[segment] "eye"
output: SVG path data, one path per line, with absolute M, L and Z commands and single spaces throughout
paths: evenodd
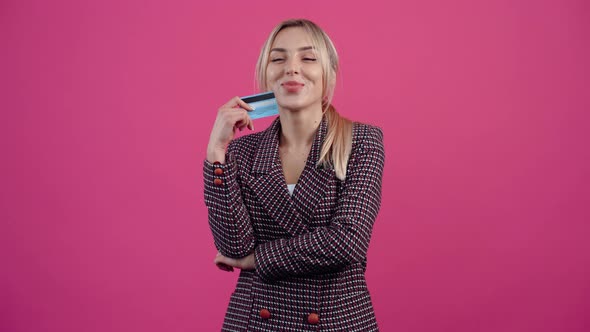
M 270 60 L 272 61 L 270 62 L 279 62 L 285 60 L 282 58 L 274 58 Z
M 317 60 L 316 58 L 308 57 L 304 57 L 303 59 L 304 61 L 308 61 L 312 62 Z

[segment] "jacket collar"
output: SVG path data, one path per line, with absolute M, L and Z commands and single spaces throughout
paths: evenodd
M 279 117 L 277 117 L 269 127 L 263 132 L 256 151 L 254 162 L 252 168 L 252 173 L 257 173 L 268 174 L 272 168 L 281 165 L 279 154 L 279 137 L 281 126 Z M 319 159 L 321 148 L 327 132 L 327 122 L 324 116 L 321 122 L 317 129 L 307 161 L 308 164 L 316 165 Z

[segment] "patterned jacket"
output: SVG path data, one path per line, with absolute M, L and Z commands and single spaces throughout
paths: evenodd
M 208 211 L 209 222 L 217 249 L 226 257 L 242 258 L 255 251 L 256 269 L 251 271 L 242 270 L 235 290 L 231 296 L 222 331 L 377 331 L 378 329 L 365 279 L 366 257 L 374 222 L 380 208 L 382 175 L 384 164 L 384 150 L 381 131 L 378 127 L 357 123 L 353 124 L 353 143 L 345 181 L 338 180 L 333 169 L 316 166 L 328 125 L 324 119 L 317 130 L 307 162 L 292 195 L 288 192 L 278 152 L 279 117 L 266 130 L 233 140 L 228 147 L 225 164 L 204 163 L 205 201 Z

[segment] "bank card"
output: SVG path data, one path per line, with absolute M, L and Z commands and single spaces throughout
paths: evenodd
M 253 119 L 257 119 L 270 116 L 277 115 L 278 113 L 278 106 L 273 92 L 267 92 L 263 93 L 241 97 L 242 100 L 249 105 L 255 109 L 252 111 L 248 111 L 248 115 Z

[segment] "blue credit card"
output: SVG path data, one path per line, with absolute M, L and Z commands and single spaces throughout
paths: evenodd
M 267 92 L 258 94 L 242 97 L 241 99 L 255 109 L 252 111 L 248 111 L 248 115 L 253 119 L 257 119 L 270 116 L 276 115 L 279 113 L 278 108 L 275 97 L 273 92 Z

